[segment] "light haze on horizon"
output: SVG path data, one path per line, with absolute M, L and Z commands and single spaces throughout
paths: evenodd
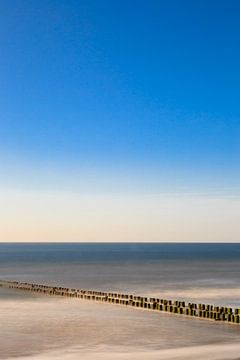
M 205 1 L 134 1 L 66 1 L 44 0 L 39 3 L 15 0 L 0 3 L 0 109 L 0 241 L 240 241 L 240 114 L 239 99 L 240 69 L 239 26 L 240 4 L 237 0 Z

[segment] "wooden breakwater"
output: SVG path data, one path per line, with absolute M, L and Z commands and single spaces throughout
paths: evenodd
M 216 306 L 208 304 L 198 304 L 189 302 L 156 298 L 150 297 L 139 296 L 128 294 L 117 293 L 78 289 L 55 286 L 44 285 L 40 284 L 0 280 L 0 286 L 15 289 L 39 293 L 42 294 L 76 298 L 88 300 L 97 301 L 140 308 L 148 310 L 152 310 L 172 313 L 192 317 L 232 323 L 240 324 L 240 309 L 221 306 Z

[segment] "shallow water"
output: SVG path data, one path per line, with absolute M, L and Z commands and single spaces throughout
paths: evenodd
M 0 359 L 8 359 L 20 356 L 29 359 L 65 359 L 74 360 L 80 357 L 84 359 L 112 358 L 121 359 L 191 359 L 238 359 L 239 347 L 240 326 L 154 312 L 101 303 L 95 303 L 77 299 L 69 299 L 25 293 L 20 291 L 0 288 Z M 74 245 L 0 245 L 0 278 L 21 280 L 104 290 L 123 291 L 139 294 L 166 296 L 171 298 L 219 303 L 229 305 L 240 305 L 239 277 L 240 273 L 240 246 L 218 249 L 216 245 L 211 245 L 210 250 L 204 245 L 201 249 L 175 246 L 127 245 L 120 246 L 108 245 Z

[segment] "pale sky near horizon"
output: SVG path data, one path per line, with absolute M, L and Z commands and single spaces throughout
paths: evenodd
M 161 241 L 212 242 L 216 241 L 233 242 L 238 241 L 239 229 L 240 198 L 189 194 L 158 194 L 148 195 L 90 194 L 82 194 L 66 192 L 28 191 L 20 191 L 6 190 L 0 193 L 1 210 L 0 215 L 2 220 L 1 231 L 1 241 L 72 241 L 103 241 L 129 241 L 154 242 Z
M 31 2 L 23 0 L 0 2 L 0 241 L 209 241 L 240 242 L 240 113 L 239 101 L 240 87 L 240 23 L 240 2 L 236 0 L 135 1 L 85 0 L 80 2 L 73 0 Z

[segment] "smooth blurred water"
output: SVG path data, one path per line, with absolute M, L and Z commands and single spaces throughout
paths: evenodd
M 234 244 L 61 244 L 0 244 L 0 278 L 60 285 L 89 289 L 129 292 L 142 295 L 151 295 L 192 301 L 240 306 L 240 244 Z M 150 352 L 162 351 L 185 347 L 204 346 L 227 344 L 238 342 L 240 334 L 240 326 L 228 324 L 219 324 L 214 322 L 151 312 L 105 304 L 96 304 L 78 300 L 58 298 L 26 293 L 14 290 L 0 288 L 0 358 L 5 359 L 18 356 L 40 355 L 53 350 L 77 347 L 79 352 L 110 348 L 105 353 L 113 352 L 113 358 L 120 351 L 132 353 L 146 352 L 146 359 L 150 359 Z M 76 359 L 80 356 L 77 351 Z M 202 358 L 207 358 L 206 353 Z
M 240 244 L 232 243 L 229 244 L 223 243 L 136 243 L 0 243 L 0 263 L 20 261 L 26 262 L 37 261 L 41 262 L 51 260 L 51 262 L 67 261 L 75 262 L 84 261 L 88 262 L 95 261 L 134 261 L 184 260 L 240 260 Z
M 187 299 L 196 299 L 224 303 L 231 305 L 240 306 L 239 282 L 240 276 L 240 244 L 115 244 L 88 244 L 84 243 L 78 244 L 51 244 L 4 244 L 0 245 L 0 277 L 4 279 L 14 279 L 78 287 L 82 288 L 119 291 L 125 291 L 149 295 L 165 295 Z

